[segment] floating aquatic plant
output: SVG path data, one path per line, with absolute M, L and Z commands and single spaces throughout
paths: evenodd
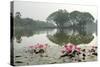
M 64 45 L 62 50 L 61 50 L 63 54 L 61 57 L 70 56 L 68 57 L 73 57 L 79 54 L 80 53 L 80 49 L 82 48 L 75 46 L 77 45 L 71 44 L 73 43 L 69 43 Z
M 48 44 L 38 44 L 40 43 L 33 45 L 29 46 L 29 51 L 31 54 L 36 53 L 34 54 L 44 53 L 46 51 L 47 45 Z

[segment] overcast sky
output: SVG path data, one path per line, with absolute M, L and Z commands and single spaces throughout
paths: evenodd
M 51 3 L 43 3 L 39 2 L 38 4 L 38 2 L 24 1 L 15 1 L 14 4 L 14 15 L 16 12 L 20 12 L 22 16 L 22 17 L 26 18 L 27 17 L 31 18 L 35 20 L 40 20 L 45 21 L 48 16 L 52 13 L 58 10 L 59 9 L 65 9 L 69 12 L 75 11 L 75 10 L 83 12 L 87 12 L 91 13 L 94 17 L 95 18 L 97 19 L 97 10 L 96 6 L 88 6 L 84 5 L 86 6 L 80 5 L 74 5 L 70 4 L 69 6 L 69 4 L 65 4 Z

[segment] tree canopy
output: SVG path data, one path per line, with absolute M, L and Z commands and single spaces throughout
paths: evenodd
M 64 23 L 68 21 L 69 19 L 69 13 L 65 10 L 59 10 L 51 14 L 47 17 L 47 21 L 54 21 L 57 25 L 59 27 L 63 27 Z
M 94 22 L 94 18 L 91 14 L 87 12 L 73 11 L 70 13 L 69 13 L 65 10 L 59 10 L 57 11 L 56 11 L 52 13 L 47 17 L 47 21 L 50 22 L 52 22 L 52 20 L 55 24 L 56 22 L 56 25 L 60 28 L 65 26 L 62 26 L 66 23 L 72 23 L 70 24 L 75 25 L 76 23 L 77 26 L 80 25 L 84 26 L 85 25 L 88 23 L 93 23 Z

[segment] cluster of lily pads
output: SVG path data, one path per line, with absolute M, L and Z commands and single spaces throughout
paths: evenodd
M 62 50 L 61 50 L 63 54 L 61 57 L 69 56 L 70 57 L 75 57 L 75 56 L 80 54 L 80 49 L 82 48 L 75 46 L 77 45 L 71 44 L 73 43 L 69 43 L 64 45 Z
M 69 56 L 74 56 L 79 53 L 80 53 L 80 50 L 81 48 L 74 45 L 75 44 L 69 43 L 67 44 L 65 44 L 62 49 L 61 52 L 64 54 L 61 56 L 66 56 L 64 55 Z M 31 54 L 35 53 L 36 54 L 45 53 L 47 48 L 48 48 L 48 44 L 38 44 L 40 43 L 33 45 L 29 46 L 29 51 Z
M 40 43 L 33 45 L 29 46 L 29 50 L 28 51 L 32 54 L 36 53 L 34 54 L 40 54 L 41 53 L 42 54 L 43 52 L 44 54 L 47 48 L 47 44 L 38 44 Z
M 50 47 L 49 46 L 48 44 L 42 44 L 38 43 L 33 45 L 28 46 L 28 50 L 25 51 L 25 53 L 28 53 L 29 57 L 28 59 L 28 56 L 24 58 L 27 58 L 30 62 L 34 61 L 34 57 L 37 57 L 35 56 L 40 57 L 39 62 L 40 60 L 40 59 L 44 60 L 41 58 L 42 57 L 46 59 L 47 57 L 47 61 L 50 61 L 49 57 L 50 58 L 54 58 L 51 60 L 55 60 L 48 63 L 50 63 L 50 64 L 62 62 L 83 62 L 91 60 L 95 61 L 93 60 L 97 60 L 97 54 L 98 56 L 97 51 L 97 46 L 89 46 L 83 47 L 85 46 L 81 47 L 80 47 L 74 44 L 70 43 L 66 44 L 60 48 L 61 50 L 60 49 L 61 54 L 58 55 L 60 56 L 56 58 L 54 57 L 49 56 L 47 52 L 49 50 L 46 50 Z M 24 63 L 21 61 L 17 61 L 14 63 Z M 23 57 L 21 56 L 14 56 L 17 58 Z M 28 62 L 27 64 L 29 64 Z
M 62 48 L 61 48 L 61 55 L 60 55 L 60 58 L 63 58 L 63 57 L 69 57 L 70 58 L 76 57 L 82 54 L 84 59 L 87 56 L 85 55 L 86 52 L 85 52 L 86 49 L 81 48 L 81 47 L 77 46 L 78 45 L 72 44 L 72 43 L 65 44 L 64 46 L 62 46 Z M 29 50 L 28 51 L 29 51 L 29 53 L 31 53 L 31 54 L 43 54 L 46 53 L 48 47 L 48 44 L 40 44 L 40 43 L 33 45 L 29 46 Z M 96 52 L 97 49 L 96 48 L 94 45 L 93 48 L 91 50 L 88 50 L 89 52 L 88 52 L 89 54 L 92 53 L 92 55 L 90 56 L 94 55 L 97 56 L 97 52 Z M 95 49 L 94 48 L 95 48 Z M 83 54 L 82 54 L 83 53 Z

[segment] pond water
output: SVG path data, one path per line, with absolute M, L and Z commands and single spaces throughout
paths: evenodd
M 63 58 L 63 59 L 59 59 L 59 58 L 61 55 L 62 54 L 61 51 L 62 46 L 64 46 L 64 44 L 71 43 L 75 44 L 76 45 L 83 45 L 82 47 L 86 49 L 90 49 L 91 47 L 92 46 L 88 44 L 92 43 L 94 46 L 98 46 L 96 44 L 96 39 L 97 37 L 96 32 L 96 28 L 90 27 L 92 28 L 88 28 L 88 27 L 84 29 L 75 29 L 71 28 L 59 29 L 53 28 L 55 29 L 39 29 L 35 30 L 29 29 L 17 29 L 15 30 L 14 41 L 14 63 L 15 61 L 14 65 L 28 65 L 33 64 L 31 65 L 36 64 L 49 64 L 60 63 L 69 62 L 67 63 L 71 62 L 75 62 L 73 60 L 68 58 L 68 57 Z M 29 49 L 29 46 L 37 44 L 38 43 L 43 44 L 47 44 L 48 46 L 47 53 L 46 51 L 45 57 L 41 57 L 41 56 L 36 54 L 35 56 L 35 54 L 33 55 L 29 53 L 25 52 Z M 94 59 L 92 56 L 92 60 L 90 57 L 84 61 L 94 61 L 98 58 L 94 57 Z M 67 59 L 66 62 L 64 59 Z M 81 56 L 80 58 L 82 58 Z M 88 52 L 87 53 L 88 55 Z

